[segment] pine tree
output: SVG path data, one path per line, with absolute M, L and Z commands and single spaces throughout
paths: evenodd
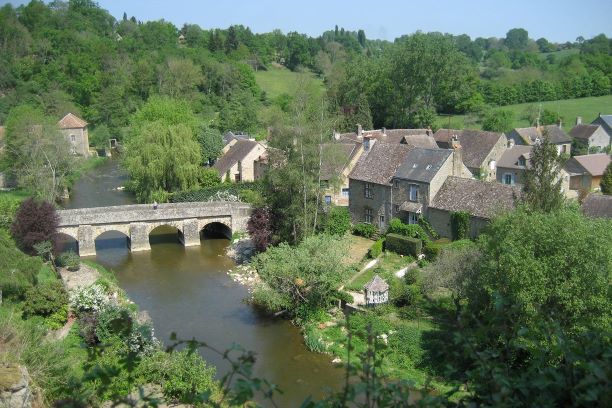
M 524 202 L 533 210 L 537 210 L 545 212 L 550 212 L 558 210 L 563 206 L 564 198 L 561 188 L 562 180 L 559 173 L 561 168 L 561 160 L 557 152 L 556 146 L 551 143 L 544 134 L 543 142 L 535 145 L 531 153 L 530 166 L 525 172 L 524 195 Z
M 610 162 L 607 167 L 603 174 L 603 176 L 601 182 L 601 189 L 602 193 L 608 195 L 612 195 L 612 162 Z

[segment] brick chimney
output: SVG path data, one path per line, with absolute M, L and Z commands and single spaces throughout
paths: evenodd
M 459 141 L 458 137 L 454 134 L 451 139 L 451 148 L 453 151 L 453 164 L 452 175 L 454 176 L 461 177 L 463 164 L 462 159 L 462 148 Z
M 582 123 L 582 117 L 580 116 L 579 115 L 576 119 L 576 125 L 581 125 Z

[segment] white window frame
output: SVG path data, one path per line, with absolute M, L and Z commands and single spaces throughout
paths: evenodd
M 372 222 L 372 209 L 370 208 L 365 208 L 364 210 L 365 214 L 364 218 L 364 222 L 367 223 L 371 224 Z
M 342 188 L 342 197 L 347 198 L 349 198 L 350 190 L 349 188 Z
M 418 214 L 413 212 L 409 212 L 408 215 L 408 223 L 411 224 L 418 224 L 418 218 L 419 218 Z
M 366 182 L 364 186 L 364 196 L 365 198 L 372 199 L 372 194 L 371 187 L 372 187 L 371 183 Z
M 419 185 L 417 184 L 410 184 L 409 187 L 409 200 L 413 202 L 417 202 L 419 198 Z

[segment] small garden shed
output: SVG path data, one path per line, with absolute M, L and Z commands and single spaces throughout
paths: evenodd
M 374 306 L 380 304 L 384 304 L 388 302 L 389 296 L 389 286 L 379 275 L 375 275 L 371 281 L 364 285 L 365 296 L 365 300 L 366 306 Z

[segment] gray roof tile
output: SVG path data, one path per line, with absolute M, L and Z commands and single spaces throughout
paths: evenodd
M 475 168 L 479 168 L 488 163 L 484 163 L 486 158 L 490 153 L 503 135 L 503 133 L 474 130 L 467 129 L 463 130 L 447 129 L 439 129 L 433 136 L 439 147 L 447 149 L 451 147 L 451 136 L 456 135 L 462 148 L 463 163 L 468 167 Z

